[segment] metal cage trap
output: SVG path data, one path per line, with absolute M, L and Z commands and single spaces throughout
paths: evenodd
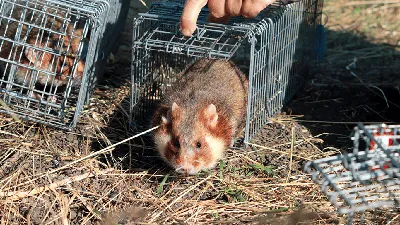
M 305 79 L 312 62 L 316 59 L 320 38 L 317 31 L 321 26 L 323 0 L 301 0 L 288 4 L 277 1 L 265 9 L 254 19 L 233 18 L 226 24 L 207 23 L 208 8 L 203 8 L 199 16 L 196 30 L 192 37 L 186 37 L 180 34 L 180 17 L 183 7 L 183 1 L 164 1 L 153 3 L 149 11 L 141 14 L 134 22 L 132 61 L 131 115 L 134 128 L 140 130 L 147 128 L 151 113 L 166 87 L 176 79 L 176 75 L 186 68 L 190 63 L 201 57 L 214 59 L 231 60 L 249 77 L 249 91 L 245 135 L 245 142 L 250 140 L 267 123 L 269 118 L 279 111 L 284 103 L 292 97 Z
M 71 129 L 76 125 L 78 117 L 83 107 L 88 101 L 96 80 L 103 72 L 104 65 L 115 41 L 116 34 L 120 31 L 124 24 L 124 19 L 127 1 L 109 0 L 2 0 L 0 4 L 0 96 L 3 103 L 0 112 L 7 113 L 28 120 L 65 129 Z
M 368 210 L 375 210 L 379 208 L 390 208 L 400 207 L 400 125 L 370 125 L 366 126 L 359 124 L 355 129 L 353 140 L 353 152 L 346 154 L 320 159 L 309 162 L 305 165 L 305 171 L 311 174 L 313 181 L 319 185 L 321 189 L 328 197 L 330 202 L 336 207 L 339 214 L 348 214 L 348 224 L 352 224 L 355 217 L 359 215 L 362 222 L 364 212 Z

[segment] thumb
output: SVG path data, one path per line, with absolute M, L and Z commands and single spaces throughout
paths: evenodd
M 196 23 L 200 12 L 202 8 L 206 5 L 208 1 L 206 0 L 186 0 L 182 14 L 181 19 L 181 25 L 180 30 L 181 28 L 181 33 L 185 36 L 191 36 L 195 30 L 196 28 Z

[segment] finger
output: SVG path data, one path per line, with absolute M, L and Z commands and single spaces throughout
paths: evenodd
M 196 24 L 197 20 L 202 8 L 207 4 L 207 0 L 187 0 L 185 3 L 181 18 L 181 26 L 180 24 L 181 33 L 185 36 L 191 36 L 195 30 L 196 28 Z
M 265 8 L 276 1 L 277 0 L 266 0 L 265 3 L 266 1 L 266 6 L 263 8 Z
M 242 6 L 241 11 L 241 15 L 246 18 L 253 18 L 255 17 L 264 9 L 270 4 L 274 2 L 274 0 L 244 0 Z
M 242 0 L 226 0 L 225 9 L 227 15 L 232 16 L 239 16 L 241 11 L 242 4 Z
M 209 0 L 208 2 L 208 6 L 210 13 L 211 16 L 216 19 L 221 18 L 225 16 L 225 0 Z
M 228 22 L 231 17 L 232 16 L 226 16 L 228 15 L 218 18 L 213 17 L 210 13 L 207 18 L 207 21 L 215 23 L 223 23 L 223 24 Z

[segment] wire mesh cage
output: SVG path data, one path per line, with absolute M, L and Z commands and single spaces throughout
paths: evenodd
M 0 96 L 3 103 L 0 112 L 11 114 L 21 118 L 65 129 L 71 129 L 76 125 L 78 117 L 83 107 L 87 102 L 98 76 L 102 74 L 106 59 L 115 41 L 115 34 L 123 25 L 123 20 L 118 19 L 126 14 L 123 10 L 125 3 L 115 0 L 101 0 L 97 1 L 83 0 L 1 0 L 0 5 Z
M 355 129 L 353 140 L 353 152 L 351 153 L 316 160 L 309 162 L 305 165 L 305 170 L 310 173 L 314 182 L 320 185 L 322 191 L 328 196 L 329 200 L 337 209 L 338 213 L 349 215 L 348 223 L 351 225 L 356 214 L 362 215 L 367 210 L 373 210 L 379 208 L 390 208 L 399 207 L 400 193 L 400 179 L 399 181 L 400 169 L 399 165 L 400 159 L 400 125 L 370 125 L 366 126 L 359 124 Z
M 249 78 L 249 91 L 245 135 L 245 141 L 249 141 L 267 123 L 269 118 L 279 111 L 284 103 L 290 99 L 306 78 L 307 71 L 315 58 L 315 48 L 318 37 L 316 27 L 321 26 L 322 0 L 302 0 L 287 4 L 277 1 L 269 6 L 254 19 L 233 18 L 226 24 L 209 23 L 205 20 L 209 11 L 205 7 L 200 13 L 196 30 L 192 37 L 182 36 L 180 32 L 180 17 L 183 7 L 182 1 L 166 1 L 153 3 L 149 11 L 141 14 L 134 22 L 132 61 L 131 115 L 135 129 L 145 129 L 150 115 L 164 91 L 189 64 L 199 58 L 206 58 L 226 60 L 232 60 Z

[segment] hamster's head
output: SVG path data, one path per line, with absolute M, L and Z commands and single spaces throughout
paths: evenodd
M 197 174 L 199 171 L 213 168 L 222 156 L 224 151 L 229 145 L 231 141 L 231 137 L 229 126 L 223 116 L 218 115 L 215 105 L 211 104 L 206 106 L 194 113 L 188 111 L 173 102 L 172 107 L 164 109 L 164 113 L 158 114 L 160 127 L 154 134 L 155 143 L 159 152 L 163 159 L 171 165 L 177 172 L 189 175 Z

